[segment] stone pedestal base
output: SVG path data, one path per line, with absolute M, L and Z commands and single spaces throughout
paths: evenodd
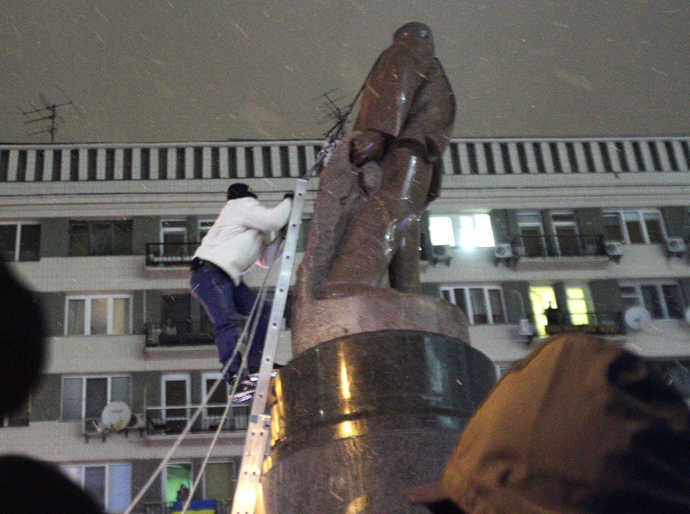
M 326 342 L 305 351 L 284 367 L 274 381 L 270 405 L 272 417 L 272 450 L 263 475 L 263 508 L 266 513 L 401 513 L 426 511 L 406 504 L 401 494 L 409 487 L 438 479 L 464 425 L 495 382 L 495 367 L 486 356 L 459 340 L 443 335 L 407 330 L 388 330 L 346 336 Z

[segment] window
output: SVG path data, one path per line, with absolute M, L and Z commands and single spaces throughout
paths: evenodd
M 179 257 L 186 256 L 186 242 L 187 236 L 186 221 L 183 219 L 177 219 L 173 220 L 161 220 L 161 228 L 160 239 L 162 243 L 162 255 L 167 256 L 177 256 Z
M 189 374 L 171 374 L 162 376 L 161 399 L 161 404 L 164 408 L 162 412 L 163 420 L 172 421 L 179 421 L 178 425 L 183 427 L 190 415 L 190 411 L 188 407 L 190 402 L 190 378 Z
M 60 469 L 65 475 L 91 495 L 101 506 L 105 510 L 110 513 L 124 512 L 131 502 L 131 465 L 126 463 L 118 463 L 116 464 L 77 464 L 61 465 Z
M 556 211 L 551 213 L 551 217 L 554 234 L 555 251 L 558 256 L 576 256 L 581 254 L 576 219 L 572 211 Z
M 132 222 L 128 220 L 116 221 L 71 221 L 69 229 L 70 241 L 70 256 L 128 255 L 132 253 Z
M 497 286 L 443 286 L 441 289 L 441 296 L 448 301 L 458 306 L 464 311 L 471 325 L 484 324 L 488 324 L 505 323 L 505 306 L 501 288 Z
M 0 261 L 10 262 L 19 261 L 32 261 L 39 260 L 40 256 L 40 224 L 36 223 L 20 222 L 12 223 L 0 223 Z
M 209 400 L 208 405 L 214 405 L 213 407 L 209 406 L 204 409 L 204 417 L 220 418 L 228 401 L 228 396 L 229 392 L 227 382 L 222 381 L 218 386 Z M 221 374 L 216 372 L 210 373 L 202 373 L 202 397 L 206 399 L 206 396 L 213 386 L 217 379 L 221 377 Z
M 209 462 L 204 473 L 205 497 L 207 498 L 219 500 L 233 497 L 237 478 L 237 471 L 234 461 L 219 461 L 215 462 Z
M 551 286 L 531 286 L 529 291 L 531 304 L 535 318 L 535 325 L 537 330 L 537 334 L 543 338 L 546 334 L 546 326 L 548 325 L 548 321 L 545 312 L 549 308 L 558 308 L 554 291 Z
M 132 321 L 132 295 L 91 295 L 89 296 L 67 296 L 66 301 L 65 324 L 65 335 L 118 335 L 131 333 Z
M 666 240 L 665 229 L 660 211 L 655 209 L 636 210 L 606 211 L 603 214 L 603 218 L 605 238 L 610 241 L 615 241 L 627 244 L 644 244 L 661 243 Z
M 546 255 L 546 244 L 541 215 L 535 212 L 530 212 L 526 213 L 518 213 L 518 224 L 522 246 L 524 249 L 524 256 L 529 257 L 541 257 Z
M 651 282 L 620 282 L 620 290 L 623 301 L 626 308 L 633 306 L 642 306 L 647 309 L 653 319 L 683 318 L 683 314 L 684 306 L 679 285 L 675 282 L 667 281 L 655 281 Z
M 209 231 L 215 221 L 212 219 L 205 219 L 203 220 L 199 220 L 198 231 L 199 229 L 199 241 L 201 241 Z
M 430 238 L 432 246 L 459 246 L 464 249 L 472 249 L 476 247 L 493 247 L 495 243 L 489 214 L 478 213 L 474 214 L 447 215 L 443 216 L 430 216 L 429 223 Z
M 571 324 L 574 325 L 588 325 L 590 322 L 590 315 L 592 311 L 592 304 L 588 289 L 584 286 L 577 286 L 573 285 L 565 287 L 567 302 L 567 306 Z
M 165 502 L 175 502 L 178 498 L 178 492 L 183 485 L 190 491 L 193 483 L 192 467 L 192 463 L 188 462 L 182 462 L 180 463 L 173 463 L 167 464 L 162 473 L 162 500 Z
M 67 376 L 62 378 L 61 399 L 62 421 L 74 421 L 89 418 L 99 417 L 104 407 L 111 401 L 121 401 L 130 404 L 130 378 L 126 376 L 95 376 L 91 377 Z

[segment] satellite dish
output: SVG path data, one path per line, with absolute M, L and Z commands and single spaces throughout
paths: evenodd
M 624 318 L 626 325 L 633 330 L 642 330 L 648 327 L 651 323 L 651 315 L 644 307 L 638 306 L 633 306 L 625 311 Z
M 101 423 L 104 428 L 111 431 L 118 431 L 126 428 L 131 418 L 131 411 L 128 405 L 124 402 L 119 401 L 115 401 L 106 405 L 101 414 Z

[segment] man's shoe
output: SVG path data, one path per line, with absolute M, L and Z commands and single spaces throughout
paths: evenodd
M 232 403 L 243 403 L 252 399 L 257 385 L 249 380 L 244 380 L 239 384 L 235 393 L 232 398 Z

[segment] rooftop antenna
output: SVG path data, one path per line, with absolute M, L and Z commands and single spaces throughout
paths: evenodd
M 50 123 L 49 127 L 29 133 L 28 135 L 36 135 L 46 133 L 50 133 L 50 142 L 54 143 L 56 134 L 58 127 L 58 123 L 64 121 L 62 117 L 58 115 L 58 109 L 74 104 L 71 100 L 61 103 L 49 102 L 42 93 L 39 93 L 39 97 L 44 106 L 42 107 L 36 107 L 31 103 L 32 110 L 19 109 L 25 117 L 30 118 L 23 124 L 31 124 L 46 121 Z

